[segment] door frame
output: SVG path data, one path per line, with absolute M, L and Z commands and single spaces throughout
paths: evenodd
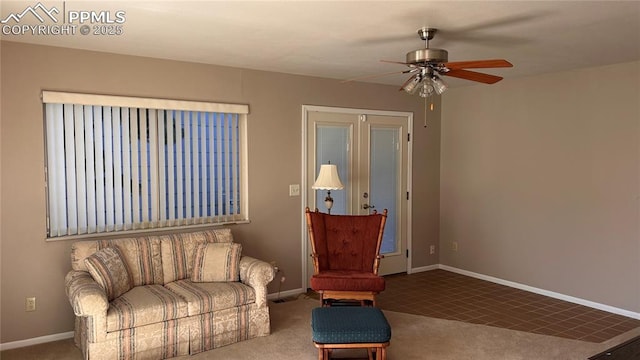
M 413 140 L 412 136 L 413 128 L 413 112 L 378 110 L 350 108 L 310 105 L 302 104 L 302 149 L 301 170 L 302 174 L 301 197 L 301 209 L 300 213 L 301 233 L 302 244 L 301 263 L 302 285 L 304 290 L 309 288 L 309 280 L 312 274 L 308 274 L 309 262 L 311 260 L 308 255 L 310 244 L 309 245 L 308 231 L 304 212 L 308 204 L 308 195 L 309 181 L 314 181 L 314 179 L 308 179 L 307 172 L 308 145 L 307 140 L 307 133 L 308 113 L 313 111 L 342 113 L 358 115 L 373 115 L 407 117 L 408 131 L 410 137 L 407 146 L 407 165 L 406 182 L 407 190 L 411 195 L 412 191 L 412 150 Z M 412 266 L 412 212 L 411 214 L 413 196 L 409 196 L 407 201 L 406 216 L 406 223 L 407 227 L 406 236 L 406 251 L 408 252 L 406 273 L 410 274 Z

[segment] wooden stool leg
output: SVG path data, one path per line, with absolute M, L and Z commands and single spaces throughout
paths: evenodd
M 371 360 L 373 360 L 373 355 L 372 348 L 367 348 L 368 359 Z

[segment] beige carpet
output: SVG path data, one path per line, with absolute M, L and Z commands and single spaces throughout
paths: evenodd
M 388 360 L 432 359 L 437 360 L 537 360 L 585 360 L 589 357 L 640 334 L 640 327 L 600 344 L 516 331 L 498 328 L 395 312 L 384 311 L 392 329 L 391 345 L 388 349 Z M 317 360 L 317 351 L 311 341 L 310 316 L 311 309 L 318 305 L 318 300 L 303 298 L 297 300 L 280 303 L 271 303 L 272 332 L 270 336 L 246 341 L 188 357 L 179 357 L 180 360 L 222 359 L 227 360 L 308 360 Z M 0 354 L 2 360 L 23 359 L 81 359 L 80 352 L 73 345 L 71 339 L 25 348 L 5 351 Z M 363 355 L 363 352 L 354 353 L 336 352 L 335 357 Z

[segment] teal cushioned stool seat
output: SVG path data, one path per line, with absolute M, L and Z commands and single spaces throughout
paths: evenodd
M 319 359 L 329 359 L 330 350 L 343 348 L 367 348 L 370 359 L 375 349 L 376 359 L 386 359 L 386 348 L 389 344 L 391 336 L 391 328 L 386 318 L 380 309 L 373 307 L 341 306 L 343 307 L 321 307 L 313 309 L 311 322 L 312 330 L 312 338 L 315 345 L 319 350 Z

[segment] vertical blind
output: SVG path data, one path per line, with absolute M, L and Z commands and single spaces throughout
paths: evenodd
M 221 104 L 51 92 L 43 92 L 45 115 L 47 162 L 48 238 L 64 236 L 194 225 L 246 221 L 246 140 L 245 127 L 248 105 Z

